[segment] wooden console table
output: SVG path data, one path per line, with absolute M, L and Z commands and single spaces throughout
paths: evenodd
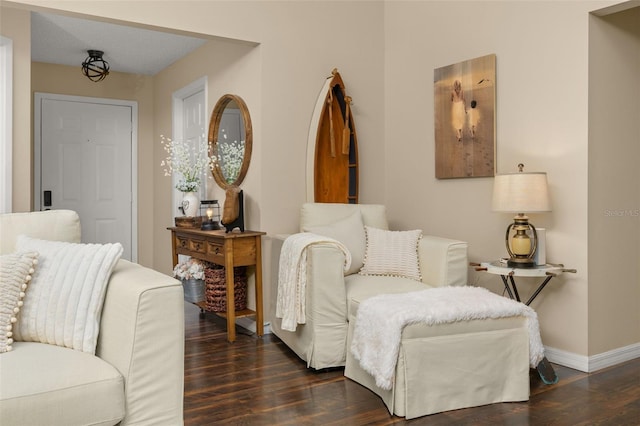
M 262 266 L 261 245 L 261 237 L 266 232 L 250 231 L 225 233 L 225 230 L 205 231 L 195 228 L 169 227 L 172 235 L 172 243 L 173 265 L 178 264 L 178 254 L 186 255 L 223 266 L 226 274 L 227 304 L 227 312 L 215 312 L 219 316 L 227 318 L 227 341 L 232 342 L 236 340 L 235 323 L 235 318 L 255 315 L 256 323 L 256 335 L 263 336 Z M 255 311 L 248 309 L 236 312 L 234 301 L 234 268 L 240 266 L 255 266 L 255 297 L 256 307 Z M 205 311 L 206 305 L 201 301 L 198 305 Z

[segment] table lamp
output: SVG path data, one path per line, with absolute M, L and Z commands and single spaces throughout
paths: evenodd
M 492 210 L 498 212 L 509 212 L 516 213 L 514 220 L 507 228 L 505 236 L 505 244 L 510 257 L 506 263 L 511 267 L 534 267 L 536 263 L 534 258 L 538 244 L 537 232 L 533 224 L 529 223 L 529 219 L 525 213 L 547 212 L 551 210 L 548 189 L 546 172 L 523 172 L 524 166 L 521 162 L 518 166 L 519 172 L 495 176 L 493 191 Z

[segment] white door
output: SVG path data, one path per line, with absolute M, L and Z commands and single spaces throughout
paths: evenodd
M 134 106 L 120 104 L 116 101 L 60 97 L 50 98 L 44 95 L 35 101 L 40 111 L 39 150 L 40 170 L 39 191 L 36 195 L 36 209 L 69 209 L 78 212 L 81 220 L 83 242 L 94 243 L 119 242 L 124 246 L 123 258 L 135 261 L 133 229 L 134 218 L 133 197 L 133 128 Z
M 206 104 L 206 78 L 202 78 L 193 82 L 187 86 L 173 93 L 173 130 L 172 139 L 186 141 L 191 144 L 197 149 L 203 144 L 207 144 L 208 133 L 207 135 L 208 120 Z M 173 216 L 182 215 L 182 212 L 178 209 L 182 201 L 182 193 L 178 191 L 175 187 L 180 177 L 175 174 L 172 177 L 174 190 L 173 193 L 172 212 Z M 210 173 L 204 173 L 201 177 L 201 186 L 199 191 L 200 199 L 203 200 L 207 198 L 207 185 L 209 181 Z
M 207 144 L 207 136 L 205 131 L 207 124 L 204 97 L 204 91 L 200 91 L 184 99 L 183 108 L 183 139 L 196 148 L 197 152 L 203 144 Z M 202 184 L 200 188 L 200 196 L 201 200 L 206 198 L 206 184 L 208 176 L 207 172 L 203 172 L 201 179 Z

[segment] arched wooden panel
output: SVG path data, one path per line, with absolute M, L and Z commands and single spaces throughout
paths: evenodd
M 357 137 L 351 107 L 351 98 L 346 93 L 343 81 L 338 71 L 334 69 L 331 76 L 326 81 L 319 95 L 313 115 L 309 133 L 307 159 L 307 200 L 315 202 L 358 204 L 358 162 Z

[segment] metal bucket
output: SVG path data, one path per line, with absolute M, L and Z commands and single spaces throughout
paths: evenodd
M 194 303 L 201 302 L 205 300 L 205 281 L 196 279 L 189 279 L 187 280 L 182 280 L 183 287 L 184 291 L 184 300 L 188 302 Z

